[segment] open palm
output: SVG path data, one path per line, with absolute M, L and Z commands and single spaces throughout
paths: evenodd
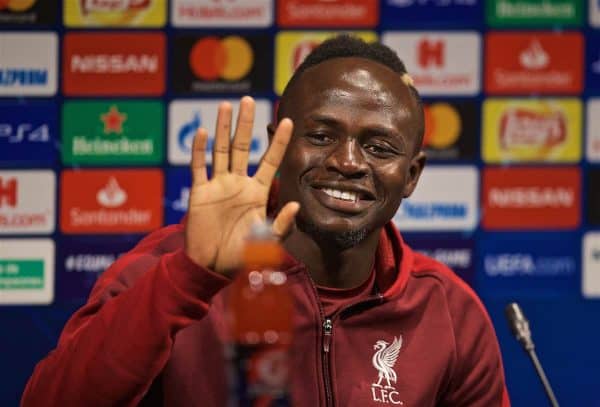
M 247 175 L 248 158 L 254 120 L 254 99 L 245 96 L 241 101 L 233 142 L 230 148 L 230 133 L 232 117 L 232 109 L 229 103 L 224 102 L 219 107 L 213 152 L 213 177 L 208 180 L 205 161 L 208 135 L 206 129 L 199 129 L 193 143 L 191 167 L 192 175 L 192 185 L 190 192 L 188 214 L 185 227 L 185 249 L 187 254 L 195 263 L 210 268 L 219 273 L 228 274 L 241 264 L 243 246 L 253 224 L 265 220 L 269 189 L 292 134 L 293 124 L 288 118 L 280 122 L 270 145 L 253 177 Z M 283 207 L 273 224 L 274 235 L 283 236 L 290 228 L 299 207 L 297 202 L 291 202 Z

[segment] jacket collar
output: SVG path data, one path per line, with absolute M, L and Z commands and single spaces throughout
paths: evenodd
M 403 290 L 407 283 L 409 276 L 414 265 L 414 254 L 412 250 L 404 241 L 401 235 L 391 220 L 385 226 L 382 230 L 376 256 L 376 281 L 381 293 L 386 298 L 400 294 Z

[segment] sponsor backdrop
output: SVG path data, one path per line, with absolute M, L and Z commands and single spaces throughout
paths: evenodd
M 267 146 L 266 130 L 276 103 L 294 69 L 317 44 L 336 32 L 351 31 L 368 41 L 379 40 L 399 52 L 423 97 L 427 122 L 424 144 L 430 160 L 415 195 L 404 202 L 394 219 L 411 245 L 449 265 L 479 293 L 489 310 L 502 347 L 509 389 L 514 406 L 545 405 L 544 394 L 531 366 L 508 330 L 502 314 L 506 302 L 519 300 L 530 318 L 540 357 L 563 406 L 600 406 L 596 393 L 600 382 L 600 187 L 600 0 L 0 0 L 0 327 L 0 405 L 16 405 L 33 365 L 53 347 L 66 320 L 85 300 L 98 275 L 145 234 L 165 224 L 179 222 L 186 210 L 190 179 L 187 168 L 193 134 L 200 125 L 213 130 L 217 103 L 251 93 L 257 100 L 257 118 L 250 162 L 253 172 Z

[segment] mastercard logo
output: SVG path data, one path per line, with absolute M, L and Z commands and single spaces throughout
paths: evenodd
M 247 41 L 243 38 L 239 36 L 228 36 L 221 39 L 214 37 L 207 37 L 197 41 L 192 48 L 189 59 L 190 68 L 196 77 L 206 81 L 214 81 L 220 79 L 227 81 L 235 81 L 240 79 L 248 74 L 253 66 L 254 56 L 253 50 Z
M 0 11 L 7 9 L 13 11 L 19 12 L 28 10 L 30 8 L 35 4 L 37 0 L 0 0 Z
M 456 142 L 462 131 L 462 124 L 460 116 L 454 107 L 447 103 L 435 103 L 424 106 L 425 116 L 425 130 L 423 146 L 438 149 L 442 149 L 450 147 Z

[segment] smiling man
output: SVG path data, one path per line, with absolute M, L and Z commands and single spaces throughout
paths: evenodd
M 205 165 L 206 130 L 200 129 L 195 139 L 191 165 L 193 177 L 188 213 L 182 224 L 171 226 L 151 234 L 104 273 L 91 293 L 88 303 L 68 321 L 56 349 L 37 365 L 24 393 L 22 405 L 149 405 L 222 406 L 226 399 L 226 380 L 223 368 L 222 339 L 226 334 L 223 300 L 252 224 L 276 212 L 273 228 L 289 254 L 285 267 L 298 311 L 296 320 L 292 394 L 294 406 L 509 406 L 500 353 L 490 320 L 476 295 L 445 266 L 411 250 L 390 221 L 403 199 L 413 193 L 426 160 L 420 148 L 423 135 L 423 113 L 420 100 L 401 61 L 387 47 L 342 35 L 320 45 L 300 66 L 281 97 L 277 126 L 268 126 L 272 142 L 254 177 L 247 177 L 248 152 L 254 117 L 254 101 L 243 97 L 232 143 L 230 144 L 231 106 L 224 102 L 219 109 L 213 156 L 213 177 L 208 180 Z M 271 191 L 272 208 L 266 209 L 275 172 L 280 171 L 279 181 Z

